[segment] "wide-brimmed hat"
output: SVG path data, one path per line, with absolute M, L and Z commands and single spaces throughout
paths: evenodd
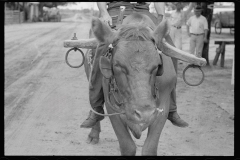
M 194 11 L 202 11 L 202 7 L 198 5 L 194 8 Z

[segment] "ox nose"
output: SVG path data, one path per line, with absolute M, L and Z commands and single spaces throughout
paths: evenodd
M 152 120 L 152 116 L 155 115 L 156 111 L 157 112 L 156 108 L 148 108 L 146 109 L 142 110 L 144 109 L 139 110 L 141 109 L 135 109 L 134 112 L 134 116 L 136 121 L 140 123 L 146 123 L 150 121 L 151 118 Z

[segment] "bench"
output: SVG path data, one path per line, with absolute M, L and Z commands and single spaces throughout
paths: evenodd
M 215 44 L 218 44 L 219 46 L 216 50 L 216 54 L 214 59 L 213 61 L 213 65 L 216 65 L 219 57 L 221 54 L 221 61 L 220 66 L 223 67 L 224 67 L 225 50 L 225 45 L 230 45 L 235 44 L 233 39 L 225 39 L 223 40 L 217 40 L 216 39 Z

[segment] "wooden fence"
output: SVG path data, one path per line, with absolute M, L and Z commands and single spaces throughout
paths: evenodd
M 5 24 L 11 24 L 22 23 L 24 20 L 24 13 L 17 10 L 5 10 Z

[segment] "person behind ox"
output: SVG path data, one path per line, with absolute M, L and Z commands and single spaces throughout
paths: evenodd
M 170 25 L 171 23 L 170 34 L 172 40 L 173 40 L 175 47 L 182 50 L 182 30 L 181 28 L 184 23 L 185 22 L 188 15 L 189 15 L 193 8 L 195 4 L 196 3 L 190 2 L 190 3 L 186 11 L 183 11 L 183 3 L 181 2 L 175 2 L 173 3 L 176 8 L 177 9 L 173 11 L 170 18 Z M 178 64 L 176 59 L 176 62 L 174 63 L 177 69 Z M 182 64 L 181 60 L 179 63 L 180 64 Z
M 100 19 L 111 26 L 116 26 L 117 21 L 121 8 L 121 6 L 125 6 L 124 17 L 133 13 L 139 13 L 144 14 L 150 17 L 155 24 L 156 25 L 161 22 L 164 15 L 165 8 L 165 4 L 162 2 L 154 3 L 154 6 L 158 15 L 157 18 L 149 12 L 149 3 L 141 2 L 134 3 L 126 2 L 108 2 L 110 3 L 102 2 L 97 2 L 98 7 L 100 12 Z M 99 43 L 94 57 L 93 65 L 91 73 L 89 80 L 89 97 L 91 106 L 95 111 L 103 114 L 104 112 L 103 108 L 104 102 L 104 95 L 102 85 L 102 74 L 99 68 L 99 60 L 100 56 L 107 52 L 109 44 L 105 44 Z M 176 88 L 171 92 L 171 103 L 168 118 L 173 124 L 179 127 L 186 127 L 189 125 L 181 119 L 177 112 L 176 99 Z M 102 120 L 105 117 L 95 114 L 94 112 L 90 111 L 88 118 L 81 124 L 80 128 L 92 128 L 97 122 Z
M 201 14 L 202 10 L 201 6 L 197 5 L 194 9 L 194 16 L 190 17 L 186 24 L 187 26 L 187 31 L 190 38 L 190 53 L 195 55 L 198 57 L 202 57 L 202 53 L 204 42 L 207 43 L 208 24 L 207 19 L 203 16 Z M 195 51 L 196 49 L 196 53 Z
M 177 9 L 173 11 L 171 15 L 170 22 L 171 26 L 170 35 L 176 47 L 177 48 L 182 50 L 182 32 L 181 28 L 185 21 L 187 17 L 193 8 L 194 7 L 194 3 L 192 2 L 190 2 L 188 9 L 185 11 L 181 10 L 183 9 L 183 4 L 180 2 L 179 2 L 174 3 L 174 4 L 176 8 Z

